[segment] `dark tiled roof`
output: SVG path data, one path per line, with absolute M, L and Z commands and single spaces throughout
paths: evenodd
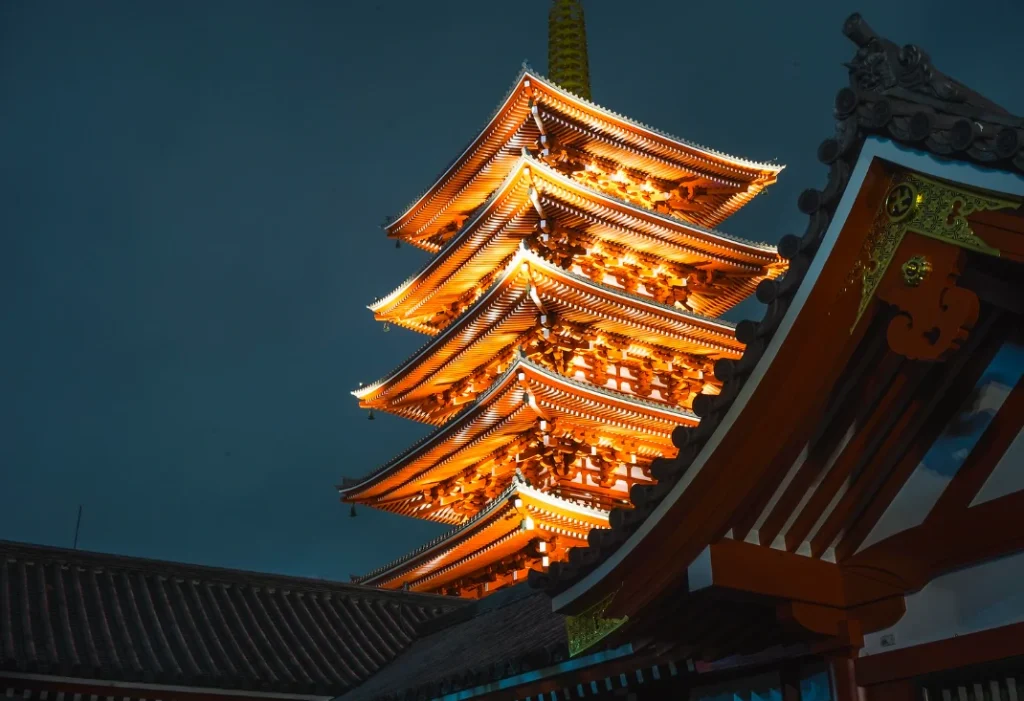
M 550 597 L 520 585 L 477 602 L 474 606 L 452 613 L 448 619 L 438 619 L 435 631 L 420 638 L 403 654 L 364 685 L 344 696 L 340 701 L 373 701 L 430 698 L 493 682 L 531 670 L 545 667 L 567 659 L 568 651 L 564 617 L 552 612 Z
M 702 419 L 696 428 L 677 427 L 672 439 L 680 451 L 675 459 L 656 459 L 651 470 L 658 481 L 656 485 L 636 484 L 631 491 L 633 510 L 614 509 L 610 515 L 611 528 L 591 530 L 588 547 L 572 549 L 568 561 L 552 564 L 547 573 L 530 572 L 530 584 L 553 593 L 561 592 L 596 568 L 635 532 L 684 474 L 718 426 L 765 351 L 806 274 L 841 199 L 866 138 L 875 134 L 943 157 L 1024 174 L 1024 121 L 933 68 L 927 53 L 912 45 L 901 48 L 874 33 L 856 13 L 846 20 L 842 32 L 859 47 L 849 66 L 849 86 L 840 90 L 835 99 L 836 133 L 819 146 L 818 159 L 829 168 L 828 181 L 823 190 L 807 189 L 799 196 L 798 208 L 810 218 L 803 236 L 786 235 L 779 243 L 778 252 L 791 263 L 783 279 L 762 281 L 757 290 L 757 299 L 768 306 L 761 321 L 743 321 L 736 327 L 736 337 L 747 346 L 740 360 L 719 360 L 714 371 L 723 384 L 721 395 L 702 395 L 693 402 L 693 411 Z
M 0 540 L 0 671 L 46 674 L 91 679 L 287 693 L 338 695 L 361 683 L 411 645 L 419 627 L 459 606 L 460 602 L 427 595 L 390 592 L 319 580 L 260 574 L 4 542 Z

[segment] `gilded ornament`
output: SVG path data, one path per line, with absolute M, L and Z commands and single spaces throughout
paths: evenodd
M 569 646 L 570 657 L 574 657 L 589 649 L 626 623 L 629 617 L 615 618 L 604 618 L 604 614 L 614 598 L 614 593 L 577 616 L 567 616 L 566 621 L 566 629 Z
M 904 221 L 915 214 L 918 202 L 918 193 L 910 182 L 902 182 L 893 186 L 887 195 L 885 202 L 885 210 L 890 220 L 894 222 Z
M 922 283 L 931 271 L 932 267 L 929 261 L 924 256 L 915 256 L 905 261 L 901 268 L 905 283 L 911 287 L 917 287 Z
M 1020 203 L 956 187 L 911 172 L 904 172 L 896 175 L 877 213 L 865 245 L 866 262 L 858 259 L 862 284 L 862 295 L 852 332 L 868 307 L 900 244 L 908 231 L 976 252 L 997 257 L 1001 252 L 988 244 L 973 231 L 966 217 L 975 212 L 1018 208 Z M 905 266 L 903 270 L 904 279 L 908 285 L 915 286 L 923 281 L 928 271 L 918 265 L 909 276 Z

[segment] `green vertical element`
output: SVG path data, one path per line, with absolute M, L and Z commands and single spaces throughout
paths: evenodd
M 583 9 L 581 0 L 553 0 L 549 13 L 548 62 L 548 77 L 562 88 L 588 100 L 592 99 L 591 94 L 586 35 Z

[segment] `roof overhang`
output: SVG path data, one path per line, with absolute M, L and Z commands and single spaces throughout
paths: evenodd
M 482 357 L 490 357 L 537 323 L 538 317 L 551 311 L 577 323 L 591 323 L 603 331 L 625 335 L 652 346 L 661 346 L 678 352 L 723 357 L 739 357 L 743 345 L 736 340 L 734 326 L 727 322 L 690 313 L 620 289 L 594 282 L 585 277 L 558 267 L 520 246 L 500 278 L 462 315 L 385 378 L 352 392 L 363 404 L 389 410 L 387 404 L 405 400 L 406 396 L 428 383 L 432 392 L 441 390 L 453 381 L 445 376 L 474 369 Z M 421 421 L 427 417 L 409 415 Z
M 566 215 L 592 223 L 602 237 L 639 252 L 649 252 L 670 261 L 748 273 L 751 279 L 722 284 L 730 288 L 722 301 L 703 301 L 709 313 L 719 313 L 749 295 L 763 277 L 777 277 L 786 268 L 773 245 L 748 241 L 642 208 L 586 187 L 533 158 L 523 154 L 484 206 L 450 239 L 424 267 L 391 292 L 368 306 L 378 318 L 402 324 L 407 317 L 422 315 L 423 310 L 438 308 L 437 296 L 443 286 L 446 301 L 463 295 L 514 251 L 524 237 L 534 232 L 541 217 L 539 209 L 554 222 Z M 409 328 L 427 333 L 437 333 L 428 326 L 414 325 Z
M 584 125 L 618 144 L 617 148 L 669 163 L 682 172 L 701 173 L 756 184 L 755 190 L 743 196 L 731 198 L 719 220 L 738 208 L 765 186 L 774 182 L 783 165 L 760 163 L 727 155 L 663 133 L 577 97 L 524 67 L 505 99 L 478 135 L 425 192 L 386 228 L 390 236 L 400 238 L 424 226 L 450 205 L 451 201 L 504 149 L 526 121 L 530 120 L 534 101 Z
M 564 416 L 567 422 L 604 427 L 613 432 L 625 432 L 639 441 L 639 450 L 654 454 L 673 453 L 669 435 L 676 424 L 696 425 L 699 419 L 691 412 L 562 376 L 517 355 L 509 368 L 480 396 L 457 416 L 363 480 L 339 486 L 343 500 L 379 504 L 385 499 L 406 499 L 420 492 L 424 483 L 434 483 L 482 459 L 479 450 L 486 454 L 539 420 Z
M 792 428 L 820 410 L 825 397 L 850 360 L 850 354 L 867 330 L 869 318 L 857 322 L 861 288 L 849 283 L 849 272 L 862 254 L 866 233 L 888 186 L 887 171 L 894 166 L 975 189 L 1015 197 L 1024 197 L 1024 177 L 939 158 L 872 136 L 864 144 L 846 188 L 810 266 L 761 358 L 716 428 L 683 475 L 663 499 L 618 549 L 553 599 L 553 610 L 574 614 L 613 592 L 619 592 L 609 615 L 632 613 L 677 585 L 749 495 L 746 489 L 780 467 L 773 455 L 792 452 L 806 441 L 793 435 Z M 771 420 L 774 430 L 757 432 L 768 440 L 752 444 L 746 437 Z M 642 563 L 659 562 L 655 577 Z M 644 582 L 634 581 L 643 572 Z
M 551 495 L 532 487 L 518 474 L 506 489 L 483 510 L 464 523 L 403 557 L 356 580 L 360 584 L 390 588 L 409 586 L 413 591 L 422 588 L 436 589 L 450 579 L 460 576 L 460 569 L 476 571 L 508 552 L 519 550 L 536 537 L 565 536 L 578 542 L 585 539 L 591 528 L 608 528 L 608 512 Z

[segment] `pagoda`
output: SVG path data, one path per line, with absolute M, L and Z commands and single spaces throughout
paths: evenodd
M 339 488 L 341 500 L 453 526 L 443 537 L 355 581 L 376 586 L 474 598 L 484 596 L 565 558 L 569 548 L 585 545 L 592 529 L 608 529 L 611 508 L 629 506 L 632 485 L 652 482 L 651 461 L 676 455 L 670 435 L 676 426 L 697 426 L 701 397 L 720 393 L 721 382 L 714 374 L 716 360 L 740 358 L 744 348 L 731 324 L 716 317 L 751 294 L 761 281 L 778 277 L 787 267 L 773 246 L 739 239 L 715 228 L 776 180 L 782 166 L 736 158 L 665 134 L 591 103 L 583 11 L 579 0 L 554 0 L 549 15 L 549 79 L 525 66 L 508 95 L 480 134 L 416 202 L 385 227 L 388 236 L 433 254 L 426 266 L 370 306 L 377 320 L 430 336 L 414 355 L 383 378 L 354 392 L 362 407 L 405 417 L 435 427 L 426 437 L 362 479 L 346 479 Z

